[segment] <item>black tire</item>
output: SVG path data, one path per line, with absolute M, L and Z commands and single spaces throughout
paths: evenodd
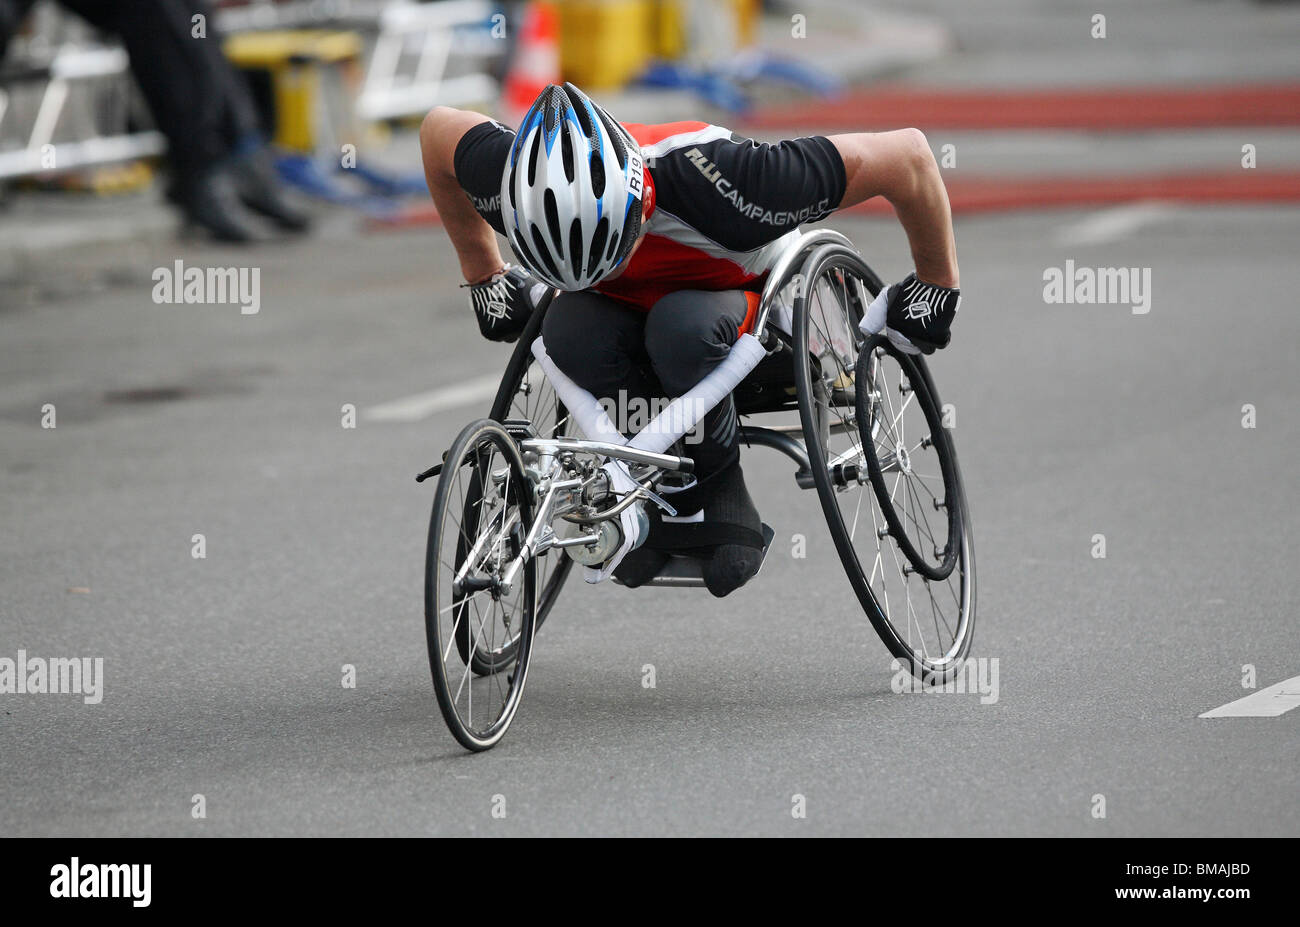
M 942 420 L 943 413 L 923 358 L 900 352 L 884 335 L 870 336 L 860 350 L 855 375 L 857 421 L 861 445 L 876 496 L 893 538 L 912 566 L 928 579 L 940 582 L 948 577 L 956 564 L 961 530 L 961 509 L 946 502 L 958 494 L 955 450 Z M 911 392 L 908 398 L 899 397 L 900 405 L 915 397 L 929 430 L 910 450 L 904 435 L 892 433 L 892 424 L 901 417 L 902 410 L 894 411 L 892 396 L 878 396 L 871 388 L 870 366 L 886 353 L 901 369 L 900 394 Z M 912 466 L 911 453 L 931 447 L 943 493 L 941 499 Z M 926 510 L 931 507 L 942 516 L 943 532 L 936 531 Z M 874 409 L 873 414 L 863 414 L 863 409 Z
M 956 563 L 945 582 L 953 592 L 955 629 L 944 619 L 952 640 L 944 641 L 938 612 L 935 616 L 936 648 L 928 647 L 918 620 L 913 634 L 912 582 L 921 582 L 933 608 L 939 607 L 928 579 L 913 569 L 904 569 L 879 507 L 878 495 L 862 456 L 857 426 L 857 355 L 860 344 L 857 325 L 869 301 L 884 284 L 858 254 L 840 244 L 826 244 L 813 250 L 800 270 L 803 284 L 793 303 L 793 348 L 796 389 L 805 443 L 818 496 L 843 567 L 860 604 L 886 647 L 902 665 L 922 680 L 945 681 L 957 673 L 969 652 L 975 615 L 974 558 L 959 471 L 953 456 L 955 487 L 953 501 L 960 513 Z M 852 335 L 853 351 L 833 350 L 828 354 L 816 341 L 835 343 L 827 330 L 838 327 L 837 312 Z M 889 583 L 907 596 L 907 610 L 897 618 L 890 613 Z M 874 554 L 870 576 L 865 570 L 857 548 L 866 538 L 866 554 Z M 864 500 L 874 529 L 858 531 Z M 856 502 L 848 523 L 840 501 L 842 496 Z M 921 365 L 922 375 L 936 403 L 939 395 Z M 891 564 L 899 569 L 897 577 L 888 576 Z M 841 449 L 831 448 L 838 439 Z
M 492 534 L 479 543 L 480 532 L 498 532 L 508 538 L 508 526 L 517 522 L 526 533 L 532 519 L 532 489 L 523 471 L 523 461 L 514 439 L 496 422 L 484 419 L 465 426 L 446 455 L 435 496 L 426 551 L 425 580 L 426 639 L 435 692 L 445 723 L 460 743 L 472 752 L 488 749 L 501 739 L 517 711 L 525 682 L 535 628 L 536 564 L 531 560 L 524 565 L 507 592 L 500 581 L 512 552 Z M 498 608 L 505 634 L 513 638 L 512 672 L 480 674 L 473 667 L 472 653 L 494 649 Z M 472 552 L 475 559 L 458 585 L 457 577 Z M 488 720 L 475 724 L 476 692 L 480 718 Z M 485 622 L 479 604 L 490 610 Z M 505 473 L 499 484 L 491 475 Z M 479 513 L 466 522 L 466 512 Z
M 557 291 L 551 290 L 544 296 L 515 345 L 489 414 L 494 421 L 503 422 L 510 419 L 533 418 L 539 409 L 548 420 L 536 422 L 543 437 L 557 437 L 568 424 L 567 412 L 556 396 L 553 404 L 544 398 L 528 402 L 532 390 L 554 396 L 554 391 L 545 380 L 531 351 L 532 343 L 540 333 L 544 318 Z M 572 569 L 573 561 L 559 549 L 552 549 L 539 560 L 539 596 L 536 607 L 538 629 L 544 623 Z M 476 661 L 487 671 L 493 666 L 508 662 L 509 654 L 503 653 Z

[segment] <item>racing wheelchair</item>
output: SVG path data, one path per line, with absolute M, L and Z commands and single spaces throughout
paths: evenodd
M 736 396 L 742 445 L 772 448 L 796 462 L 795 482 L 802 489 L 815 488 L 843 567 L 863 610 L 889 651 L 920 680 L 942 684 L 955 676 L 969 653 L 975 617 L 975 566 L 970 520 L 952 438 L 935 383 L 924 358 L 899 352 L 883 335 L 863 337 L 857 323 L 884 284 L 843 235 L 828 229 L 805 233 L 782 254 L 765 284 L 752 332 L 741 340 L 754 357 L 736 383 L 723 385 Z M 554 292 L 535 310 L 512 355 L 488 417 L 466 425 L 439 463 L 416 477 L 438 479 L 429 530 L 425 570 L 425 624 L 433 684 L 442 715 L 457 741 L 472 752 L 491 748 L 501 739 L 519 708 L 536 634 L 552 610 L 576 563 L 593 570 L 611 557 L 651 504 L 673 512 L 657 488 L 668 473 L 690 473 L 691 460 L 645 442 L 629 441 L 599 423 L 547 357 L 538 333 Z M 698 560 L 675 555 L 647 586 L 703 586 Z M 609 468 L 618 460 L 621 480 Z

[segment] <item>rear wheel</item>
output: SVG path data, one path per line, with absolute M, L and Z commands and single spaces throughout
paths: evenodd
M 953 554 L 946 578 L 936 582 L 917 569 L 899 544 L 881 502 L 890 498 L 888 486 L 873 479 L 869 458 L 875 452 L 877 468 L 886 476 L 891 463 L 880 448 L 865 448 L 857 398 L 863 391 L 879 393 L 924 380 L 926 390 L 917 390 L 904 412 L 909 421 L 882 433 L 880 419 L 889 409 L 878 404 L 865 408 L 866 434 L 894 434 L 902 426 L 910 436 L 927 433 L 931 411 L 938 415 L 938 395 L 922 361 L 907 358 L 903 365 L 888 351 L 874 354 L 875 340 L 868 341 L 875 363 L 865 367 L 870 383 L 857 383 L 863 366 L 857 362 L 862 339 L 857 327 L 866 305 L 882 289 L 882 281 L 854 251 L 834 243 L 814 250 L 802 267 L 803 285 L 793 304 L 793 342 L 796 385 L 804 437 L 814 482 L 836 548 L 859 602 L 889 651 L 920 679 L 946 680 L 957 672 L 969 651 L 975 612 L 974 560 L 960 479 L 950 439 L 932 443 L 934 453 L 948 455 L 954 486 L 944 495 L 954 514 L 951 543 Z

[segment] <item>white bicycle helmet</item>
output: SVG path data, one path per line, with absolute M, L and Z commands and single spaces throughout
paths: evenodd
M 573 84 L 549 85 L 532 104 L 520 125 L 503 174 L 501 197 L 502 216 L 508 239 L 519 261 L 538 278 L 567 292 L 586 289 L 603 279 L 625 259 L 638 237 L 642 217 L 643 163 L 639 147 L 629 133 Z

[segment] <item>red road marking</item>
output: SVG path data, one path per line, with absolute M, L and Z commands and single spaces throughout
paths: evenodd
M 441 219 L 434 205 L 430 202 L 424 202 L 409 206 L 394 214 L 386 217 L 369 217 L 366 222 L 366 227 L 371 230 L 399 229 L 404 228 L 434 225 L 441 225 Z
M 1261 172 L 1243 169 L 1238 171 L 1098 177 L 1069 176 L 1028 178 L 996 177 L 947 177 L 946 182 L 954 214 L 1030 209 L 1050 209 L 1109 205 L 1145 200 L 1158 200 L 1193 203 L 1247 203 L 1300 202 L 1300 172 Z M 878 197 L 849 210 L 888 215 L 893 209 Z
M 742 120 L 746 128 L 781 128 L 814 126 L 821 129 L 870 130 L 911 126 L 982 130 L 1009 129 L 1049 129 L 1123 130 L 1231 126 L 1300 126 L 1300 83 L 1269 85 L 1136 88 L 1132 86 L 1083 90 L 933 90 L 884 86 L 857 91 L 837 99 L 804 101 L 798 104 L 760 110 Z

